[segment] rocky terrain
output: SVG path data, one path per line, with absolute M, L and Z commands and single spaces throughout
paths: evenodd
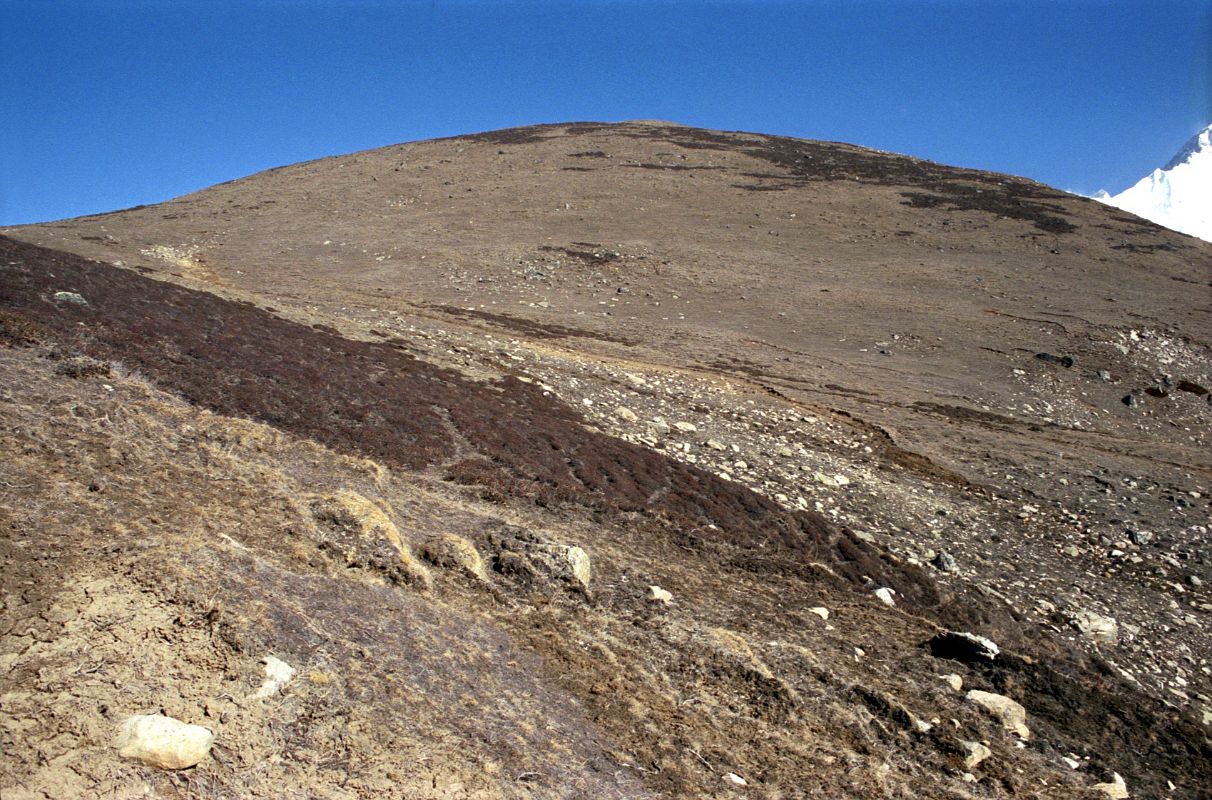
M 1212 568 L 1209 564 L 1212 484 L 1212 245 L 1038 183 L 835 144 L 642 122 L 543 126 L 414 143 L 272 170 L 152 207 L 0 231 L 0 665 L 0 787 L 5 797 L 733 797 L 1072 798 L 1212 796 Z M 143 747 L 169 718 L 185 723 L 170 754 Z

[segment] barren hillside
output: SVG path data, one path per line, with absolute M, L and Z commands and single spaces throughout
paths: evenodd
M 1036 183 L 842 145 L 646 123 L 550 125 L 408 144 L 275 169 L 151 207 L 0 231 L 1 464 L 0 789 L 14 797 L 115 796 L 250 797 L 1108 797 L 1119 775 L 1133 797 L 1207 798 L 1212 782 L 1212 568 L 1208 565 L 1212 462 L 1212 245 Z M 163 770 L 120 756 L 113 739 L 130 714 L 161 714 L 210 729 L 215 741 L 197 767 Z M 998 718 L 984 692 L 1022 704 L 1026 723 Z

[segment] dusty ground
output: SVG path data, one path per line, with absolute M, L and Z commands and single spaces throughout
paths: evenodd
M 1076 797 L 1118 771 L 1136 797 L 1208 797 L 1212 683 L 1209 580 L 1212 246 L 1038 184 L 836 145 L 645 124 L 527 129 L 407 145 L 274 170 L 154 207 L 6 231 L 0 261 L 4 459 L 0 481 L 4 568 L 0 786 L 15 796 L 165 796 L 637 797 Z M 160 711 L 216 730 L 214 757 L 190 771 L 166 774 L 117 759 L 109 740 L 124 715 Z M 942 627 L 989 634 L 1004 650 L 992 665 L 934 657 L 922 644 Z M 963 697 L 970 687 L 1006 693 L 1025 704 L 1033 738 L 1024 746 Z M 424 547 L 436 533 L 457 533 L 485 562 L 479 575 Z M 252 699 L 268 654 L 300 671 L 279 696 Z M 583 547 L 594 565 L 587 589 L 570 571 L 566 547 Z M 1088 613 L 1116 619 L 1114 638 L 1078 631 Z M 964 741 L 985 741 L 994 755 L 966 769 Z M 361 514 L 332 511 L 345 489 L 368 503 Z M 880 586 L 897 587 L 896 610 L 873 597 Z M 653 583 L 673 593 L 669 606 L 646 598 Z M 961 675 L 959 693 L 939 676 Z

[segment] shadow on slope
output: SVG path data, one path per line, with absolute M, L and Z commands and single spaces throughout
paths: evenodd
M 309 327 L 277 317 L 257 307 L 151 279 L 106 264 L 0 237 L 0 312 L 8 312 L 14 331 L 32 320 L 64 344 L 99 359 L 119 361 L 196 404 L 226 415 L 255 419 L 342 451 L 413 470 L 456 462 L 450 477 L 546 504 L 570 502 L 601 511 L 639 512 L 664 526 L 686 544 L 700 548 L 724 547 L 724 558 L 732 559 L 740 547 L 755 567 L 770 568 L 772 557 L 785 568 L 806 569 L 818 563 L 858 587 L 891 586 L 910 604 L 929 608 L 941 600 L 932 581 L 916 567 L 898 564 L 847 531 L 837 531 L 816 514 L 788 510 L 746 488 L 640 447 L 588 430 L 573 410 L 534 386 L 510 377 L 493 384 L 477 383 L 403 353 L 399 344 L 345 339 L 329 328 Z M 468 459 L 456 439 L 463 438 L 477 451 Z

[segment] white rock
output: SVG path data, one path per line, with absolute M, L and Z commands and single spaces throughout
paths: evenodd
M 56 291 L 53 296 L 54 300 L 61 302 L 68 302 L 79 305 L 88 305 L 87 300 L 79 293 L 67 291 Z
M 1082 635 L 1093 641 L 1102 643 L 1113 644 L 1117 642 L 1119 637 L 1119 629 L 1118 622 L 1112 617 L 1104 616 L 1088 611 L 1080 611 L 1073 616 L 1071 623 Z
M 895 591 L 888 587 L 882 587 L 874 591 L 875 596 L 886 605 L 890 607 L 895 607 L 896 604 L 894 599 Z
M 1030 739 L 1030 731 L 1026 724 L 1026 710 L 1022 705 L 1012 699 L 1002 695 L 978 690 L 970 690 L 966 696 L 968 700 L 981 706 L 991 713 L 1000 718 L 1004 728 L 1017 734 L 1023 739 Z
M 747 781 L 742 777 L 733 772 L 729 772 L 724 777 L 724 779 L 735 785 L 742 786 L 747 786 Z
M 1071 770 L 1076 770 L 1080 768 L 1081 764 L 1080 762 L 1072 758 L 1066 756 L 1061 759 Z
M 575 546 L 566 548 L 565 557 L 575 579 L 584 587 L 588 588 L 591 578 L 591 564 L 589 556 L 582 548 Z
M 962 741 L 961 744 L 967 754 L 964 763 L 966 770 L 972 770 L 982 762 L 992 755 L 992 751 L 986 746 L 980 742 L 966 741 Z
M 638 416 L 631 409 L 621 406 L 615 410 L 615 416 L 625 421 L 634 423 L 638 421 Z
M 962 690 L 963 684 L 963 680 L 960 675 L 952 673 L 940 677 L 952 687 L 957 692 Z
M 1113 773 L 1113 782 L 1097 784 L 1092 788 L 1100 791 L 1113 800 L 1124 800 L 1130 797 L 1129 793 L 1124 780 L 1118 773 Z
M 813 476 L 815 481 L 825 486 L 834 487 L 838 486 L 836 480 L 832 477 L 816 471 Z
M 717 451 L 724 451 L 727 449 L 725 445 L 717 440 L 711 439 L 706 441 L 706 446 L 710 448 Z
M 842 486 L 849 485 L 851 481 L 848 477 L 842 474 L 835 474 L 833 477 L 834 483 L 838 486 Z
M 677 421 L 672 425 L 679 431 L 685 433 L 697 432 L 697 427 L 691 423 L 683 421 Z
M 828 609 L 824 607 L 814 607 L 809 609 L 810 612 L 820 617 L 823 621 L 828 621 L 830 613 Z
M 128 718 L 121 727 L 115 744 L 120 756 L 140 761 L 149 765 L 164 769 L 182 769 L 194 766 L 208 756 L 214 737 L 213 732 L 208 728 L 184 723 L 170 717 L 159 715 L 136 715 Z
M 649 588 L 649 601 L 658 602 L 666 604 L 672 602 L 672 594 L 668 591 L 657 585 L 651 585 Z
M 267 698 L 277 693 L 281 688 L 292 680 L 296 671 L 291 665 L 273 656 L 269 656 L 264 659 L 266 678 L 253 696 L 259 698 Z

